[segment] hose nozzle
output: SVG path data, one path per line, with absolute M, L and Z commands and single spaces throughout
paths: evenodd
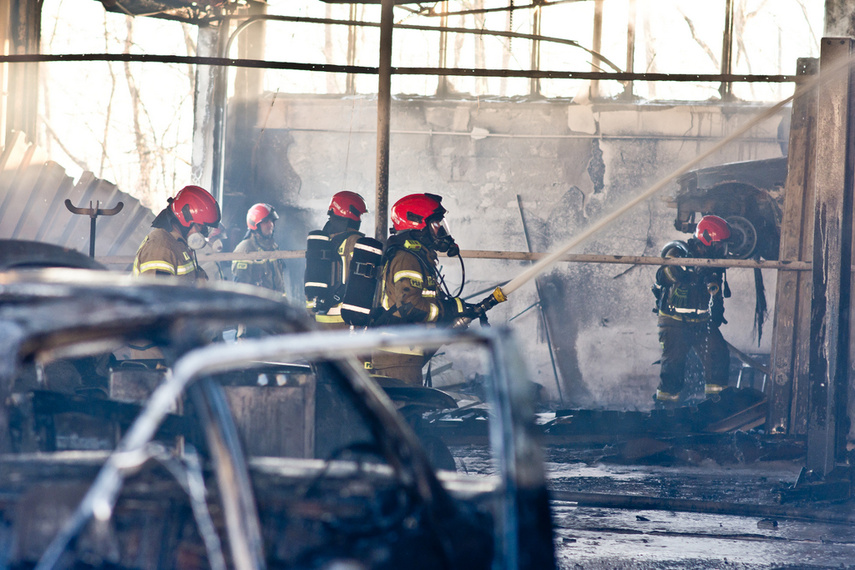
M 487 297 L 478 304 L 479 312 L 483 314 L 498 304 L 507 300 L 507 298 L 501 288 L 502 287 L 496 287 L 496 289 Z

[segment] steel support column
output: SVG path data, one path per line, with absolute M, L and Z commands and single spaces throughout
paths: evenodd
M 823 35 L 827 37 L 851 37 L 855 36 L 855 8 L 850 0 L 825 0 L 824 5 L 825 10 L 824 27 Z
M 24 132 L 31 142 L 37 142 L 36 126 L 38 111 L 38 86 L 39 64 L 34 62 L 6 66 L 8 77 L 4 137 L 4 145 L 12 132 Z M 37 0 L 9 0 L 8 11 L 3 14 L 8 17 L 8 28 L 7 45 L 8 53 L 17 55 L 26 54 L 38 54 L 40 50 L 41 2 Z
M 191 161 L 191 181 L 209 190 L 220 203 L 222 203 L 222 149 L 224 107 L 218 103 L 225 100 L 225 77 L 228 71 L 227 67 L 212 65 L 197 65 L 196 70 L 196 77 L 194 99 L 194 125 Z M 221 57 L 228 34 L 228 18 L 219 24 L 199 25 L 197 40 L 197 56 Z
M 382 0 L 381 11 L 380 46 L 377 115 L 377 149 L 375 211 L 375 238 L 385 244 L 388 232 L 388 206 L 389 156 L 391 85 L 391 69 L 393 17 L 394 0 Z
M 845 459 L 846 407 L 849 361 L 849 327 L 853 202 L 852 198 L 855 161 L 853 142 L 853 75 L 850 71 L 823 78 L 818 90 L 816 164 L 814 183 L 815 195 L 811 313 L 810 333 L 809 398 L 806 468 L 826 475 Z M 821 44 L 820 74 L 851 58 L 855 52 L 855 41 L 848 38 L 823 38 Z
M 732 56 L 733 34 L 734 12 L 734 5 L 733 0 L 726 0 L 725 15 L 721 64 L 721 74 L 728 75 L 732 73 Z M 732 83 L 728 82 L 722 82 L 719 89 L 720 95 L 722 101 L 730 101 L 733 99 L 732 88 Z

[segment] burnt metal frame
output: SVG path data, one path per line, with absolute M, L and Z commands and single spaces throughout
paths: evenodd
M 855 180 L 855 108 L 852 97 L 855 86 L 855 74 L 850 70 L 820 82 L 817 97 L 817 141 L 815 159 L 817 166 L 814 182 L 815 198 L 813 245 L 813 273 L 811 301 L 809 376 L 809 403 L 807 433 L 807 468 L 827 476 L 837 465 L 846 464 L 845 438 L 848 430 L 846 409 L 849 362 L 851 278 L 853 215 L 853 184 Z M 848 38 L 822 38 L 819 74 L 842 61 L 850 61 L 855 53 L 855 40 Z
M 263 568 L 260 528 L 246 462 L 236 436 L 236 427 L 207 375 L 246 366 L 247 362 L 297 358 L 334 359 L 351 381 L 347 387 L 377 423 L 374 428 L 385 436 L 378 438 L 387 451 L 389 462 L 405 483 L 411 485 L 426 504 L 445 504 L 446 496 L 412 430 L 396 412 L 389 398 L 352 360 L 345 360 L 342 355 L 357 355 L 381 347 L 420 345 L 434 348 L 450 342 L 468 342 L 489 349 L 493 381 L 487 386 L 495 405 L 495 417 L 490 423 L 490 438 L 504 486 L 498 496 L 502 502 L 494 532 L 501 551 L 494 553 L 495 567 L 516 568 L 528 567 L 520 555 L 522 544 L 538 540 L 537 530 L 520 523 L 520 515 L 544 505 L 527 504 L 546 480 L 531 419 L 534 412 L 530 394 L 521 379 L 526 377 L 523 362 L 516 350 L 509 328 L 492 328 L 465 331 L 399 327 L 390 335 L 381 328 L 353 336 L 349 331 L 317 332 L 284 335 L 226 346 L 219 344 L 193 350 L 177 361 L 168 380 L 158 387 L 141 413 L 104 466 L 76 510 L 45 553 L 37 568 L 54 568 L 63 551 L 96 512 L 111 512 L 123 484 L 128 458 L 139 457 L 184 390 L 195 388 L 208 407 L 207 438 L 217 459 L 215 464 L 236 568 Z

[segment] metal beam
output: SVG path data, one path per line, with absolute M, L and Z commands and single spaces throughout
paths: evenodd
M 225 90 L 224 75 L 228 69 L 216 66 L 197 65 L 194 99 L 194 122 L 193 143 L 191 157 L 191 174 L 192 182 L 208 189 L 217 200 L 222 204 L 221 158 L 224 122 L 224 107 L 218 103 L 224 99 L 221 93 Z M 216 56 L 222 52 L 226 34 L 221 31 L 228 28 L 227 20 L 219 25 L 198 26 L 197 53 L 203 56 Z
M 394 0 L 382 0 L 381 15 L 377 118 L 377 139 L 375 213 L 375 239 L 385 243 L 388 232 L 388 207 L 389 151 L 390 126 L 392 38 Z

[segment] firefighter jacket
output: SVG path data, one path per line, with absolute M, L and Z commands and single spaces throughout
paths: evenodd
M 463 315 L 466 308 L 461 299 L 447 295 L 440 285 L 440 278 L 436 252 L 422 241 L 418 239 L 418 233 L 411 231 L 395 234 L 389 240 L 386 247 L 381 278 L 380 302 L 383 311 L 377 319 L 374 325 L 424 323 L 451 323 L 457 317 Z
M 354 249 L 356 242 L 365 235 L 355 230 L 350 230 L 330 235 L 331 246 L 335 253 L 332 259 L 331 281 L 329 289 L 331 306 L 325 310 L 320 310 L 315 313 L 316 322 L 325 324 L 345 326 L 341 313 L 341 304 L 350 270 L 350 263 L 353 257 Z
M 154 228 L 144 239 L 137 251 L 133 265 L 133 276 L 160 274 L 174 276 L 183 280 L 192 281 L 200 279 L 207 280 L 208 276 L 205 272 L 197 263 L 195 254 L 189 247 L 184 240 L 177 239 L 169 232 L 160 228 Z
M 690 322 L 702 322 L 710 321 L 717 326 L 725 322 L 723 298 L 727 288 L 724 269 L 708 267 L 684 267 L 673 265 L 666 265 L 659 268 L 656 274 L 653 290 L 657 300 L 658 315 L 681 321 Z
M 265 260 L 234 260 L 231 266 L 234 282 L 245 283 L 273 290 L 285 294 L 284 261 L 277 259 L 269 259 Z M 272 238 L 264 238 L 256 232 L 251 232 L 244 240 L 239 243 L 233 253 L 252 253 L 260 251 L 273 251 L 278 250 L 278 246 Z

